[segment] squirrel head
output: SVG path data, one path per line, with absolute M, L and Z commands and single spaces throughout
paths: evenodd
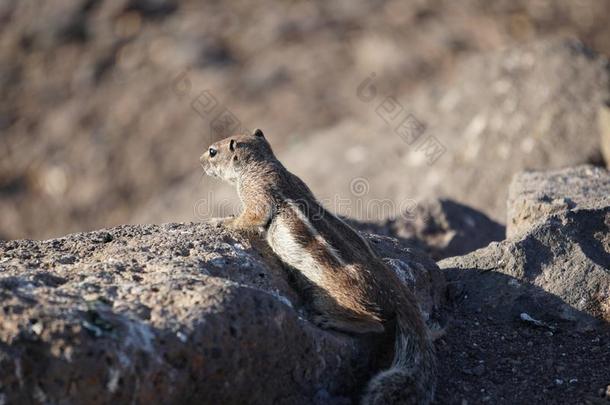
M 232 184 L 236 184 L 239 179 L 241 174 L 254 166 L 276 159 L 271 148 L 263 133 L 260 129 L 256 129 L 249 135 L 237 135 L 229 137 L 214 143 L 201 155 L 200 160 L 206 174 L 214 177 L 218 177 Z

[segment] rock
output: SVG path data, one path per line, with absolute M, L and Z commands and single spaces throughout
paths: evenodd
M 487 214 L 495 221 L 505 222 L 507 189 L 514 174 L 527 169 L 552 169 L 600 161 L 601 152 L 598 119 L 600 108 L 609 97 L 609 76 L 606 58 L 596 56 L 577 41 L 555 39 L 487 54 L 476 55 L 461 64 L 447 82 L 429 86 L 422 91 L 407 95 L 377 92 L 376 98 L 369 102 L 370 115 L 357 120 L 346 121 L 288 149 L 280 158 L 322 198 L 332 202 L 338 194 L 342 199 L 351 198 L 348 208 L 351 215 L 360 220 L 377 220 L 374 210 L 366 209 L 377 201 L 393 201 L 395 209 L 414 199 L 442 196 L 470 206 Z M 364 179 L 369 186 L 364 195 L 351 191 L 352 179 Z M 328 175 L 336 172 L 350 172 L 350 178 Z M 303 155 L 317 157 L 313 159 L 301 159 Z M 400 105 L 391 104 L 400 99 Z
M 467 375 L 471 375 L 479 377 L 485 374 L 485 366 L 482 364 L 478 364 L 478 365 L 472 368 L 468 368 L 463 370 L 463 373 Z
M 487 245 L 491 242 L 504 239 L 505 229 L 502 225 L 492 220 L 482 213 L 467 206 L 448 199 L 428 199 L 416 205 L 413 210 L 405 215 L 379 222 L 364 223 L 357 221 L 351 221 L 356 227 L 378 234 L 386 235 L 403 240 L 425 251 L 436 260 L 465 254 Z
M 474 376 L 482 376 L 485 372 L 485 366 L 482 364 L 480 364 L 476 366 L 471 370 Z
M 599 130 L 601 138 L 601 148 L 604 160 L 608 169 L 610 169 L 610 99 L 605 105 L 601 106 L 598 116 Z
M 610 206 L 596 208 L 593 206 L 557 211 L 518 235 L 499 243 L 495 243 L 464 256 L 446 259 L 438 263 L 450 282 L 464 283 L 465 306 L 474 310 L 482 305 L 497 309 L 497 314 L 505 320 L 518 319 L 523 311 L 533 318 L 546 322 L 575 322 L 579 328 L 589 328 L 597 324 L 597 320 L 610 320 L 610 218 Z M 553 181 L 565 178 L 552 171 L 546 176 Z
M 0 243 L 0 396 L 4 403 L 27 403 L 35 401 L 46 403 L 243 403 L 244 398 L 254 404 L 278 402 L 290 404 L 311 403 L 342 404 L 359 393 L 372 371 L 371 341 L 319 329 L 308 322 L 298 295 L 292 288 L 284 270 L 262 242 L 248 239 L 205 224 L 168 224 L 160 226 L 123 226 L 98 232 L 73 234 L 62 238 L 43 241 L 16 240 Z M 369 236 L 375 246 L 413 288 L 417 288 L 424 312 L 434 314 L 444 293 L 433 289 L 442 285 L 442 277 L 434 263 L 417 252 L 402 247 L 389 238 Z
M 533 318 L 526 313 L 521 313 L 519 319 L 523 321 L 524 322 L 537 327 L 542 328 L 550 329 L 551 331 L 554 330 L 555 328 L 540 321 Z M 532 346 L 533 344 L 532 342 L 528 342 L 528 346 Z M 551 332 L 551 336 L 552 336 L 552 332 Z
M 507 223 L 507 237 L 515 236 L 531 228 L 537 223 L 544 222 L 551 215 L 562 212 L 584 210 L 598 210 L 607 212 L 610 208 L 610 172 L 604 169 L 587 165 L 554 171 L 521 173 L 515 176 L 509 188 Z

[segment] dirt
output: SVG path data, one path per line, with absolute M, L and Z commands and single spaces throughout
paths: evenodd
M 509 404 L 610 404 L 610 397 L 603 398 L 606 388 L 610 383 L 610 329 L 578 332 L 569 324 L 549 324 L 555 329 L 533 326 L 517 318 L 510 322 L 499 319 L 497 312 L 481 308 L 480 312 L 470 312 L 460 308 L 459 300 L 451 312 L 453 320 L 445 335 L 436 345 L 441 366 L 436 404 L 479 404 L 484 403 Z

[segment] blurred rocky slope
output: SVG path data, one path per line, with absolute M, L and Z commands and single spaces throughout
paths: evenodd
M 298 169 L 316 192 L 350 197 L 348 179 L 352 173 L 364 175 L 381 188 L 369 191 L 380 198 L 413 198 L 440 193 L 439 184 L 451 184 L 456 178 L 443 178 L 452 167 L 463 180 L 454 185 L 472 189 L 470 203 L 502 222 L 501 196 L 485 195 L 475 184 L 480 175 L 486 184 L 504 184 L 510 176 L 487 167 L 490 173 L 473 173 L 463 159 L 477 159 L 474 149 L 499 152 L 498 160 L 515 160 L 516 169 L 531 165 L 531 156 L 537 156 L 537 136 L 549 129 L 569 138 L 578 129 L 580 136 L 593 137 L 594 107 L 601 97 L 602 74 L 593 58 L 588 65 L 575 51 L 563 72 L 560 65 L 566 50 L 542 54 L 550 60 L 515 59 L 515 66 L 469 61 L 455 73 L 454 67 L 481 51 L 489 51 L 549 35 L 573 34 L 602 54 L 610 54 L 609 1 L 431 1 L 288 1 L 282 2 L 135 0 L 102 1 L 98 0 L 8 0 L 0 3 L 0 206 L 0 238 L 43 237 L 132 221 L 187 220 L 200 217 L 197 206 L 209 215 L 207 181 L 199 182 L 197 156 L 210 141 L 237 127 L 263 127 L 288 166 Z M 385 149 L 369 149 L 372 141 L 393 150 L 399 138 L 375 113 L 376 104 L 363 102 L 356 92 L 359 85 L 374 72 L 379 100 L 392 95 L 447 147 L 446 155 L 436 164 L 443 169 L 412 167 L 423 162 L 403 145 L 383 157 L 391 167 L 371 167 Z M 525 123 L 514 113 L 505 130 L 521 134 L 517 144 L 493 144 L 486 131 L 497 132 L 499 114 L 532 109 L 561 97 L 563 87 L 551 85 L 552 93 L 533 97 L 512 77 L 517 70 L 539 69 L 527 82 L 528 87 L 537 75 L 547 84 L 557 72 L 577 105 L 583 91 L 590 91 L 591 98 L 570 112 L 560 108 Z M 339 187 L 307 166 L 314 160 L 328 165 L 327 145 L 311 138 L 330 137 L 349 163 L 362 168 L 358 173 L 337 158 L 333 181 L 345 181 Z M 480 101 L 496 102 L 482 110 L 474 90 L 455 82 L 455 78 L 481 79 L 489 83 L 489 77 L 500 73 L 493 66 L 510 76 L 488 90 L 506 96 L 506 104 L 486 95 Z M 572 158 L 564 159 L 545 149 L 542 162 L 565 164 L 600 158 L 588 137 Z M 378 181 L 385 175 L 419 186 L 410 188 Z M 574 113 L 582 116 L 582 123 L 571 124 Z M 233 196 L 221 190 L 215 199 Z M 429 91 L 438 93 L 436 97 L 418 96 Z M 586 82 L 581 89 L 573 80 Z
M 508 186 L 513 175 L 522 170 L 559 168 L 584 163 L 604 164 L 602 142 L 610 130 L 609 122 L 603 119 L 610 109 L 606 104 L 610 97 L 610 72 L 607 59 L 593 54 L 577 40 L 553 39 L 485 54 L 476 55 L 458 64 L 452 76 L 440 85 L 431 83 L 406 97 L 381 92 L 375 76 L 362 81 L 355 95 L 370 111 L 357 118 L 349 118 L 329 128 L 312 133 L 310 137 L 280 150 L 278 155 L 288 168 L 299 175 L 333 211 L 365 221 L 379 221 L 388 216 L 413 220 L 426 198 L 447 197 L 475 208 L 501 223 L 506 221 L 506 203 Z M 213 181 L 206 187 L 193 187 L 199 174 L 195 173 L 189 181 L 168 191 L 141 213 L 138 219 L 145 222 L 171 212 L 183 219 L 214 213 L 225 215 L 236 209 L 235 193 Z

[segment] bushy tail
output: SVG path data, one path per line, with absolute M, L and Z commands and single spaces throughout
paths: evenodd
M 436 361 L 433 344 L 428 334 L 427 328 L 419 313 L 417 308 L 403 308 L 406 312 L 397 314 L 397 323 L 394 360 L 390 369 L 381 372 L 371 379 L 362 400 L 362 405 L 422 405 L 429 404 L 433 399 L 436 383 Z

